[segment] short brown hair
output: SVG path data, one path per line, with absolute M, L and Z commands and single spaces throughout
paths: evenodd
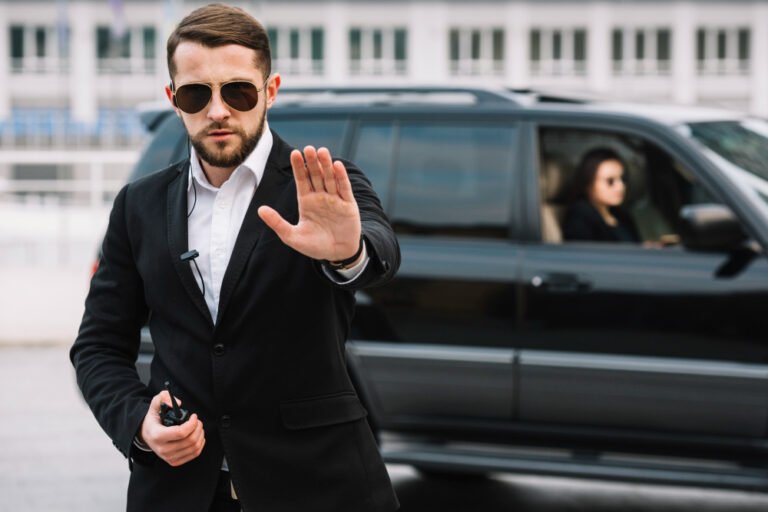
M 232 44 L 243 46 L 255 50 L 256 54 L 256 66 L 260 67 L 266 78 L 271 72 L 271 55 L 268 34 L 260 22 L 240 8 L 221 4 L 210 4 L 193 11 L 182 20 L 169 37 L 167 44 L 167 62 L 171 79 L 175 77 L 176 69 L 173 60 L 176 49 L 180 43 L 185 41 L 196 42 L 211 48 Z

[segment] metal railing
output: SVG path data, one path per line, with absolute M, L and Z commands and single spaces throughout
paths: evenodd
M 35 148 L 41 149 L 60 148 L 128 149 L 139 147 L 147 135 L 139 119 L 138 113 L 132 109 L 101 109 L 94 122 L 84 122 L 75 120 L 67 109 L 39 108 L 15 108 L 7 120 L 0 121 L 0 147 L 4 150 Z
M 40 202 L 52 201 L 62 204 L 77 204 L 99 209 L 110 203 L 113 197 L 126 181 L 130 169 L 138 158 L 140 152 L 136 149 L 106 151 L 64 150 L 35 151 L 29 150 L 0 151 L 0 165 L 12 169 L 21 166 L 47 166 L 72 169 L 77 168 L 77 172 L 70 177 L 16 179 L 12 176 L 0 177 L 0 201 L 5 203 L 22 202 L 29 202 L 31 198 L 38 198 Z M 123 171 L 118 173 L 106 171 L 116 168 Z

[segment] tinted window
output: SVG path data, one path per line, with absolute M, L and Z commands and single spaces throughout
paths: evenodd
M 641 241 L 650 242 L 645 246 L 658 248 L 658 244 L 678 243 L 679 212 L 684 205 L 717 202 L 704 188 L 696 176 L 673 155 L 646 139 L 609 131 L 571 128 L 547 128 L 540 131 L 540 166 L 539 185 L 542 202 L 541 212 L 542 235 L 543 241 L 558 243 L 564 240 L 619 241 L 584 237 L 568 233 L 567 225 L 572 215 L 597 230 L 594 223 L 583 216 L 584 209 L 570 209 L 579 196 L 584 196 L 592 185 L 580 190 L 576 186 L 579 182 L 576 178 L 581 160 L 588 151 L 597 148 L 608 148 L 617 153 L 623 161 L 623 180 L 625 193 L 615 211 L 623 214 L 621 221 L 626 225 L 634 225 Z
M 347 123 L 345 119 L 319 120 L 308 120 L 304 118 L 290 119 L 282 119 L 276 116 L 269 119 L 270 128 L 274 129 L 285 142 L 298 149 L 302 149 L 307 145 L 311 145 L 317 148 L 324 147 L 328 148 L 332 156 L 337 157 L 345 156 L 342 152 L 343 135 Z
M 131 174 L 130 182 L 156 171 L 164 169 L 173 163 L 188 157 L 185 132 L 180 120 L 170 112 L 165 119 L 161 121 L 147 147 L 142 151 L 142 155 Z
M 393 154 L 393 129 L 391 123 L 378 123 L 376 124 L 362 124 L 360 128 L 353 160 L 368 177 L 384 208 L 388 211 L 389 183 Z
M 486 123 L 452 125 L 433 122 L 404 124 L 400 126 L 395 189 L 392 215 L 396 230 L 401 233 L 414 232 L 429 234 L 480 237 L 507 238 L 511 211 L 511 170 L 514 154 L 514 128 L 507 126 L 490 126 Z

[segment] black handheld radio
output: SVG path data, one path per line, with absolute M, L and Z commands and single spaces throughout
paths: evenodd
M 170 384 L 167 380 L 165 383 L 165 389 L 169 392 L 172 403 L 172 408 L 163 402 L 160 407 L 160 416 L 162 424 L 167 427 L 180 425 L 186 422 L 190 416 L 187 410 L 180 407 L 173 394 L 170 389 Z

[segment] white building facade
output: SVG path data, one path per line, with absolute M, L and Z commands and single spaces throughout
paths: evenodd
M 584 93 L 614 99 L 724 106 L 768 117 L 768 0 L 697 1 L 599 0 L 458 1 L 440 0 L 386 1 L 305 0 L 253 1 L 230 2 L 254 14 L 268 29 L 273 49 L 273 69 L 281 73 L 284 86 L 361 85 L 490 85 Z M 169 81 L 165 57 L 165 40 L 181 17 L 204 2 L 177 0 L 3 0 L 0 7 L 0 148 L 15 150 L 27 148 L 111 150 L 136 149 L 143 134 L 134 109 L 141 102 L 164 100 L 163 86 Z M 0 178 L 13 176 L 8 156 L 0 161 Z
M 614 98 L 726 105 L 764 116 L 768 115 L 768 1 L 522 1 L 469 2 L 416 0 L 408 2 L 324 1 L 282 1 L 233 2 L 257 16 L 269 30 L 273 47 L 274 69 L 283 75 L 285 85 L 406 84 L 499 84 L 514 87 L 589 92 Z M 177 20 L 201 2 L 77 0 L 5 1 L 0 7 L 0 77 L 0 119 L 7 121 L 17 109 L 58 109 L 68 121 L 97 123 L 101 112 L 131 108 L 143 101 L 163 99 L 162 87 L 168 80 L 165 58 L 165 39 Z

